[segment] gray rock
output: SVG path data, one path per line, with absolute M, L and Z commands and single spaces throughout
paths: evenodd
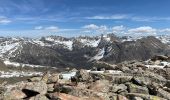
M 160 97 L 147 94 L 133 93 L 127 93 L 126 96 L 135 97 L 139 97 L 145 100 L 168 100 Z
M 149 94 L 149 91 L 147 87 L 144 87 L 136 85 L 132 83 L 126 83 L 126 85 L 128 88 L 128 92 L 132 93 L 136 93 Z
M 44 95 L 37 95 L 35 96 L 28 99 L 29 100 L 50 100 Z
M 128 82 L 130 82 L 133 77 L 134 76 L 129 76 L 122 75 L 118 76 L 112 76 L 112 83 L 115 84 L 120 84 Z
M 151 84 L 151 82 L 150 78 L 146 77 L 134 76 L 132 80 L 134 81 L 132 82 L 136 82 L 134 83 L 141 85 L 146 85 Z
M 2 99 L 3 100 L 15 100 L 22 99 L 26 97 L 28 96 L 24 93 L 22 93 L 24 92 L 18 89 L 9 89 L 3 94 Z
M 28 81 L 31 82 L 37 82 L 41 80 L 43 78 L 41 77 L 31 77 L 33 78 L 29 78 Z

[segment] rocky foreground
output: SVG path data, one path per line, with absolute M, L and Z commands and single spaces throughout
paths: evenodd
M 90 70 L 83 69 L 79 70 L 74 69 L 69 71 L 70 74 L 64 73 L 55 73 L 47 72 L 41 76 L 37 76 L 30 78 L 26 81 L 18 82 L 14 84 L 8 84 L 5 82 L 0 85 L 0 99 L 3 100 L 170 100 L 170 65 L 168 62 L 170 61 L 170 57 L 164 56 L 156 56 L 150 60 L 144 62 L 134 61 L 124 62 L 117 65 L 110 65 L 106 63 L 102 64 L 107 66 L 94 67 Z

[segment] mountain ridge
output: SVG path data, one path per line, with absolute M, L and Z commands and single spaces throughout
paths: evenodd
M 153 37 L 155 36 L 141 37 L 136 38 L 130 37 L 118 37 L 113 34 L 106 34 L 108 35 L 104 35 L 92 37 L 87 36 L 83 37 L 81 36 L 79 37 L 67 38 L 59 36 L 51 36 L 43 37 L 39 39 L 22 38 L 2 37 L 0 39 L 0 56 L 5 60 L 9 60 L 13 62 L 25 63 L 26 64 L 31 64 L 47 66 L 58 67 L 76 67 L 80 68 L 85 67 L 85 68 L 91 66 L 94 62 L 99 60 L 104 61 L 110 63 L 118 63 L 127 60 L 146 60 L 157 54 L 169 54 L 170 49 L 169 44 L 169 38 L 165 37 Z

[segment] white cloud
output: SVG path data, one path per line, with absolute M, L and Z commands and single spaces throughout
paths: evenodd
M 86 25 L 81 28 L 88 29 L 90 29 L 95 30 L 99 28 L 100 27 L 94 24 L 88 24 L 90 25 Z
M 122 25 L 118 26 L 115 26 L 111 28 L 111 32 L 115 33 L 116 34 L 124 34 L 125 32 L 126 27 L 125 27 Z
M 131 18 L 131 20 L 136 21 L 149 22 L 162 21 L 170 21 L 170 17 L 154 17 L 142 16 L 144 17 L 139 16 L 135 16 Z
M 45 30 L 58 30 L 60 29 L 56 26 L 48 26 L 50 27 L 45 27 Z
M 121 31 L 125 30 L 125 27 L 122 25 L 118 26 L 116 26 L 112 27 L 112 30 L 115 31 Z
M 99 15 L 87 17 L 85 17 L 86 19 L 99 20 L 124 20 L 124 19 L 133 21 L 144 22 L 148 22 L 163 21 L 170 21 L 170 17 L 165 17 L 151 16 L 136 16 L 132 14 L 116 14 L 112 15 Z
M 98 30 L 99 32 L 103 33 L 107 33 L 108 29 L 106 25 L 101 25 Z
M 37 26 L 33 29 L 38 30 L 40 30 L 44 28 L 41 26 Z
M 141 35 L 156 35 L 157 34 L 157 30 L 149 26 L 144 26 L 140 27 L 131 29 L 128 30 L 128 34 L 132 34 Z
M 0 24 L 7 24 L 11 22 L 13 22 L 7 18 L 3 16 L 0 16 Z
M 108 27 L 105 25 L 100 25 L 100 26 L 93 24 L 88 24 L 90 25 L 86 25 L 81 28 L 86 29 L 84 31 L 89 32 L 93 33 L 91 32 L 100 33 L 106 33 L 108 31 Z
M 33 29 L 36 30 L 42 30 L 46 31 L 45 30 L 50 32 L 53 31 L 51 32 L 55 32 L 59 31 L 59 28 L 56 26 L 51 26 L 45 27 L 41 26 L 37 26 Z

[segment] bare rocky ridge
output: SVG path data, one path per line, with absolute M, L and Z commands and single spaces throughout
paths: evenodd
M 170 57 L 161 55 L 156 56 L 149 60 L 144 62 L 142 61 L 129 61 L 123 62 L 113 66 L 109 64 L 102 62 L 97 63 L 108 65 L 106 66 L 93 68 L 90 70 L 82 69 L 78 70 L 74 69 L 64 73 L 49 72 L 49 71 L 40 76 L 30 78 L 26 81 L 18 82 L 14 84 L 8 84 L 4 81 L 0 86 L 0 98 L 3 100 L 170 100 L 170 76 L 169 78 L 170 72 Z

